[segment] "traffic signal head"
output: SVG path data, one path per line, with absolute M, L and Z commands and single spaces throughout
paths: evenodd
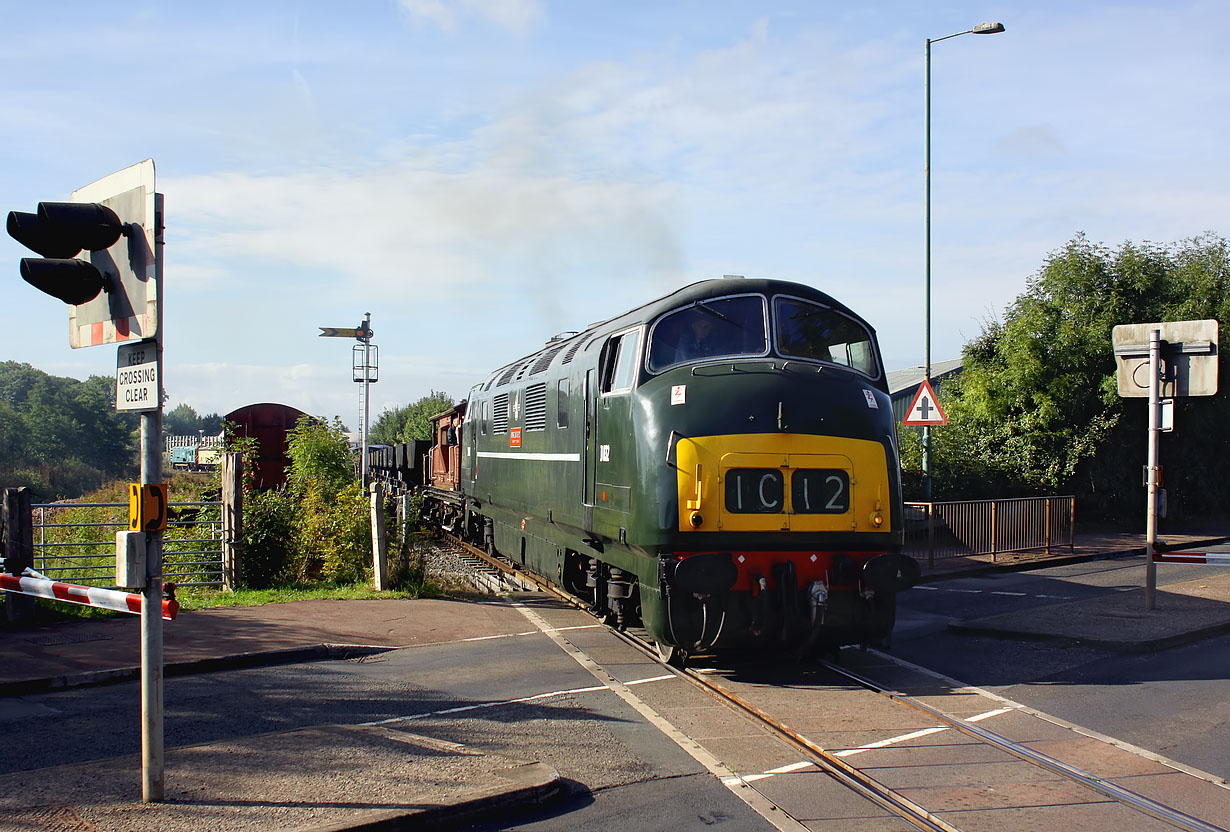
M 109 289 L 108 279 L 91 263 L 79 259 L 23 258 L 20 265 L 20 272 L 23 279 L 40 290 L 72 305 L 84 304 L 98 296 L 101 290 Z
M 7 231 L 12 237 L 42 256 L 42 258 L 22 258 L 20 275 L 31 285 L 72 305 L 84 304 L 109 287 L 109 279 L 89 261 L 74 259 L 82 250 L 101 251 L 115 244 L 124 232 L 125 225 L 112 209 L 97 203 L 67 203 L 45 202 L 39 204 L 37 214 L 13 211 L 8 214 Z
M 72 191 L 69 202 L 42 202 L 35 213 L 13 211 L 7 215 L 7 233 L 40 256 L 21 259 L 20 273 L 26 282 L 68 304 L 69 344 L 75 348 L 158 338 L 160 316 L 162 196 L 155 191 L 154 160 L 148 159 Z

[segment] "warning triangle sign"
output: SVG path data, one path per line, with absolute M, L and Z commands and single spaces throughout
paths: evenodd
M 924 379 L 920 385 L 917 393 L 903 421 L 904 425 L 921 426 L 947 425 L 947 419 L 928 380 Z

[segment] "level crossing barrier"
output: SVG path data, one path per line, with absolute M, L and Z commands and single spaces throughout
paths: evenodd
M 1074 549 L 1075 497 L 1061 496 L 938 502 L 909 502 L 905 504 L 905 553 L 932 566 L 941 559 L 989 555 L 994 562 L 1002 554 L 1041 551 L 1049 554 L 1056 548 Z
M 1177 563 L 1220 566 L 1230 566 L 1230 553 L 1196 552 L 1155 552 L 1152 559 L 1156 563 Z
M 52 580 L 27 567 L 20 577 L 0 572 L 0 589 L 21 594 L 140 615 L 144 599 L 142 595 L 118 590 L 69 584 Z M 164 598 L 162 602 L 162 619 L 172 620 L 178 615 L 179 603 L 173 598 Z M 164 592 L 170 589 L 170 585 L 164 584 Z

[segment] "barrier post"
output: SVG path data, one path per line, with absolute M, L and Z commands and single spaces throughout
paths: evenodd
M 31 495 L 26 487 L 4 489 L 0 514 L 0 535 L 3 539 L 4 571 L 14 575 L 21 575 L 26 568 L 33 566 L 33 532 Z M 16 623 L 30 618 L 35 610 L 33 598 L 4 592 L 6 616 L 9 623 Z

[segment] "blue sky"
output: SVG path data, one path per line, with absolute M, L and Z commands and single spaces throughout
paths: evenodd
M 319 326 L 353 326 L 371 311 L 382 366 L 372 393 L 373 414 L 441 389 L 459 398 L 486 372 L 536 349 L 554 333 L 577 329 L 699 279 L 734 274 L 795 280 L 819 287 L 865 315 L 877 329 L 889 369 L 922 364 L 924 247 L 924 41 L 1000 20 L 1008 31 L 933 44 L 933 361 L 952 358 L 1017 296 L 1051 253 L 1081 231 L 1096 243 L 1175 242 L 1207 231 L 1230 234 L 1230 65 L 1222 34 L 1230 25 L 1230 6 L 1212 2 L 699 2 L 496 0 L 373 0 L 369 3 L 0 2 L 0 210 L 26 210 L 151 156 L 166 200 L 165 383 L 170 402 L 222 413 L 256 401 L 279 401 L 357 427 L 357 390 L 350 378 L 350 340 L 317 338 Z M 115 347 L 68 348 L 67 307 L 21 282 L 16 263 L 27 252 L 5 234 L 0 240 L 0 360 L 23 361 L 59 376 L 114 375 Z

